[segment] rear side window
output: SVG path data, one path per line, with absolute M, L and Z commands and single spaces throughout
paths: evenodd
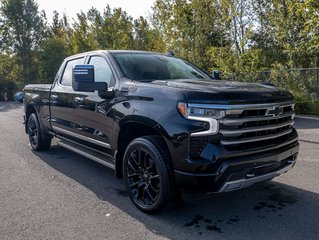
M 74 59 L 73 60 L 69 60 L 66 64 L 66 66 L 60 83 L 64 86 L 71 86 L 72 84 L 72 74 L 73 66 L 75 65 L 79 65 L 84 64 L 84 57 L 80 58 Z

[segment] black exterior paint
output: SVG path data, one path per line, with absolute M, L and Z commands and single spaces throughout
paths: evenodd
M 171 157 L 177 183 L 182 188 L 191 190 L 216 191 L 223 182 L 243 176 L 258 164 L 266 164 L 278 159 L 281 153 L 285 152 L 285 158 L 298 154 L 297 132 L 294 130 L 286 139 L 263 148 L 249 151 L 229 151 L 219 143 L 218 135 L 209 141 L 199 159 L 192 159 L 189 154 L 190 134 L 207 128 L 206 123 L 187 119 L 181 116 L 177 109 L 177 103 L 181 102 L 217 104 L 244 104 L 277 103 L 295 100 L 289 92 L 260 84 L 230 82 L 211 80 L 194 80 L 156 81 L 149 83 L 133 81 L 124 77 L 112 56 L 115 51 L 97 51 L 70 57 L 64 61 L 52 85 L 29 85 L 25 87 L 25 114 L 27 118 L 29 109 L 34 108 L 40 117 L 40 123 L 48 133 L 61 135 L 88 146 L 93 149 L 107 153 L 116 165 L 120 165 L 121 157 L 116 157 L 120 148 L 118 140 L 122 130 L 131 124 L 136 124 L 150 128 L 164 139 Z M 70 59 L 84 55 L 87 64 L 89 56 L 97 56 L 102 56 L 108 62 L 114 74 L 115 84 L 110 91 L 114 91 L 114 97 L 103 99 L 99 97 L 97 91 L 92 93 L 84 92 L 76 92 L 70 87 L 63 86 L 59 83 L 65 64 Z M 106 148 L 100 145 L 96 145 L 56 132 L 54 127 L 58 127 L 95 140 L 109 144 L 111 148 Z M 142 129 L 133 129 L 138 132 Z

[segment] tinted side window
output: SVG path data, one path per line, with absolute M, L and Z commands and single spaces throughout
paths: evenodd
M 68 61 L 65 68 L 61 81 L 61 84 L 65 86 L 71 86 L 72 84 L 72 70 L 74 65 L 77 65 L 84 64 L 84 57 L 82 58 L 80 58 Z
M 112 72 L 108 64 L 104 58 L 102 57 L 96 56 L 94 56 L 90 58 L 89 64 L 94 65 L 95 82 L 105 82 L 109 85 L 107 86 L 112 86 L 114 85 L 114 81 Z

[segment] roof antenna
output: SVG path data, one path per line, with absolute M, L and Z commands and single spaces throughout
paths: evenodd
M 167 56 L 174 57 L 175 55 L 173 51 L 171 50 L 169 51 L 167 51 L 165 55 Z

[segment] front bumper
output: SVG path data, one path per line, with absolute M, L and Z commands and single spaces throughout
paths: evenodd
M 258 182 L 269 180 L 286 172 L 292 168 L 295 164 L 299 150 L 299 145 L 297 141 L 278 149 L 252 155 L 225 159 L 219 167 L 217 171 L 210 173 L 191 173 L 175 170 L 175 177 L 177 185 L 181 188 L 188 191 L 213 192 L 224 192 L 236 190 L 250 186 Z

